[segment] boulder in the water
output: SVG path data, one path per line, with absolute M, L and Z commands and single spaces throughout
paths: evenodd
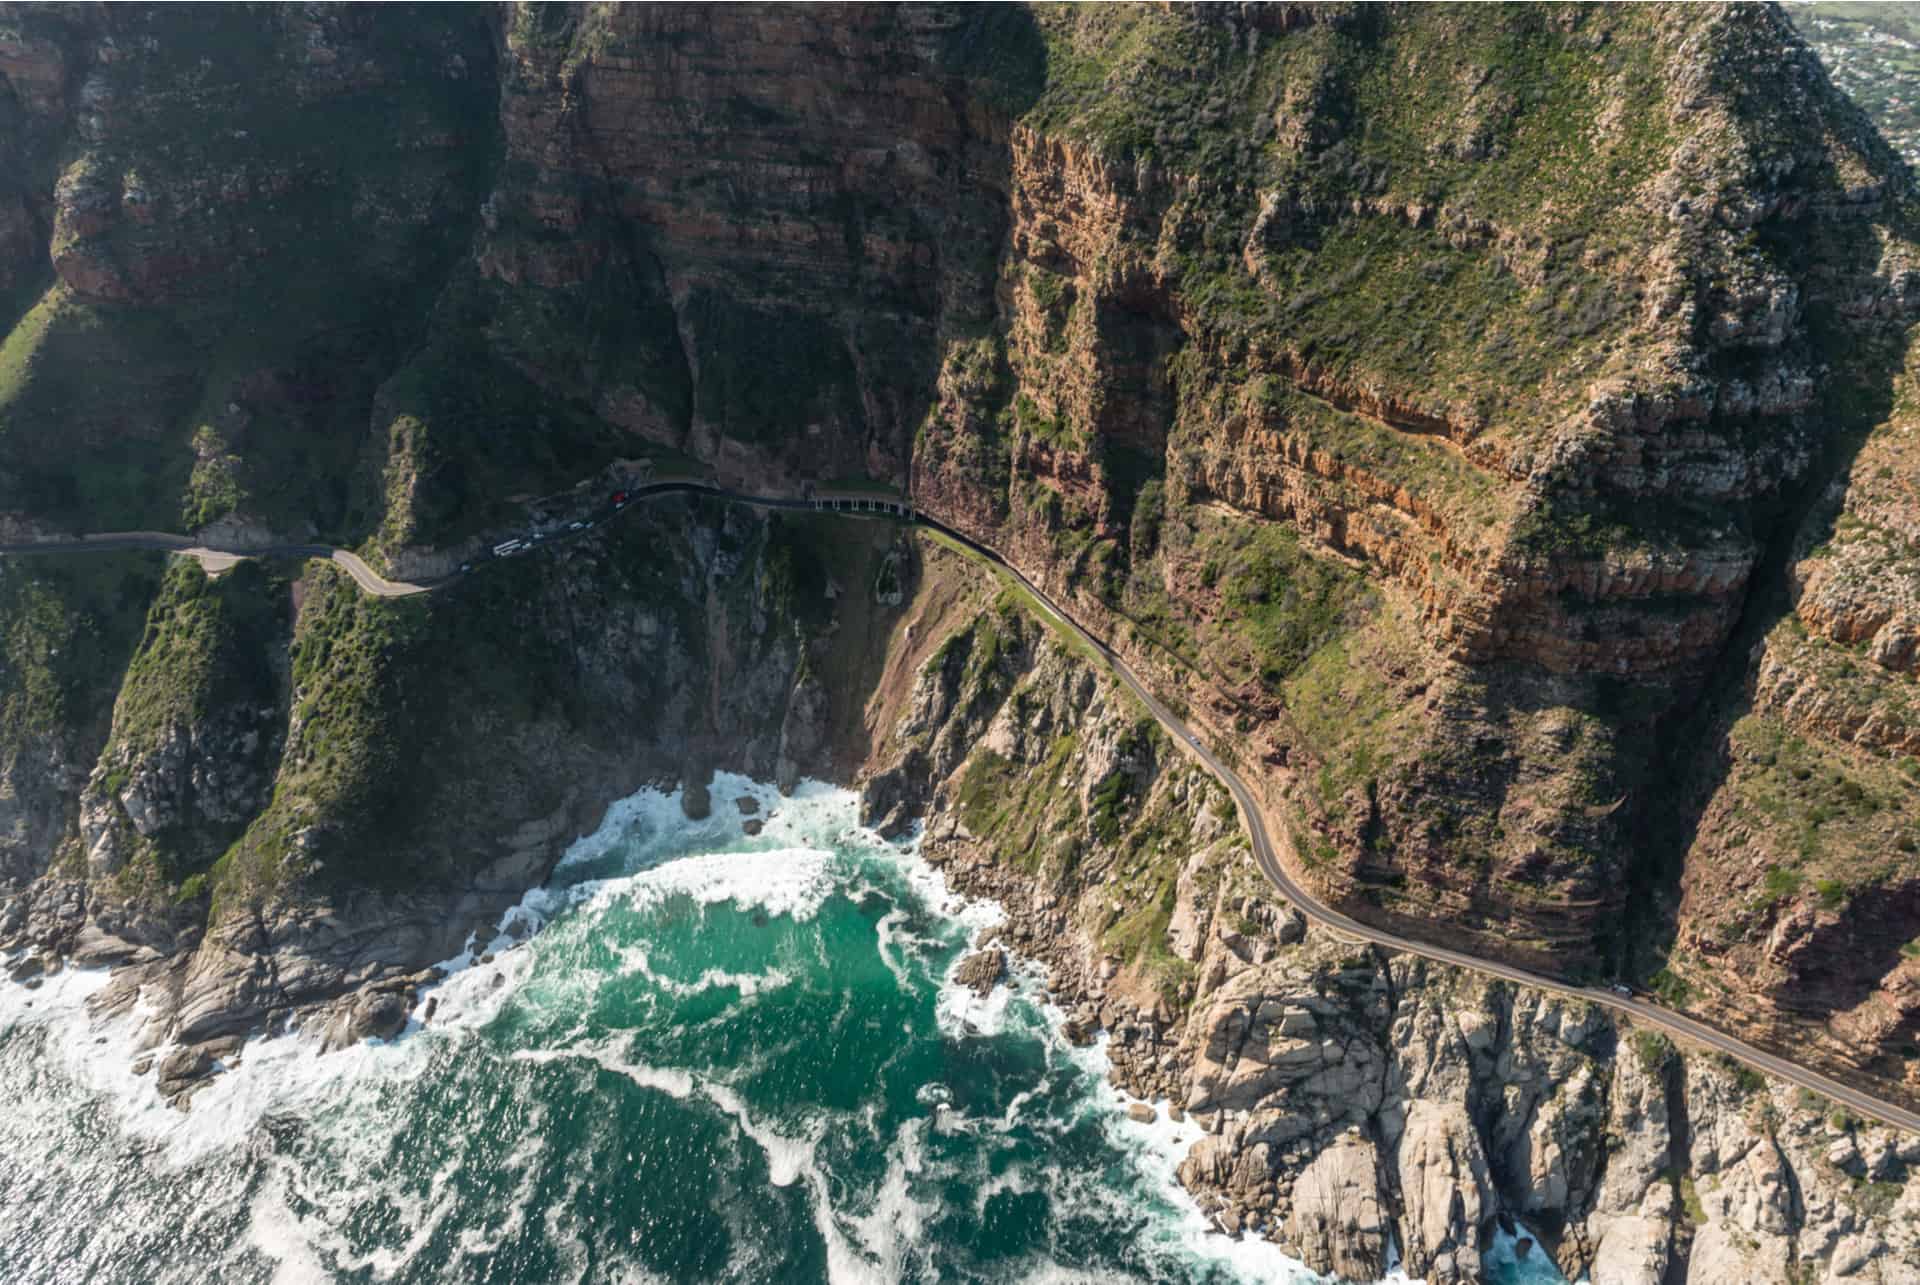
M 997 947 L 987 947 L 962 960 L 955 972 L 955 981 L 983 997 L 987 995 L 1000 983 L 1006 972 L 1005 952 Z
M 213 1058 L 204 1047 L 188 1046 L 174 1049 L 161 1058 L 157 1066 L 156 1085 L 162 1096 L 173 1098 L 205 1079 L 211 1073 Z
M 363 992 L 338 1007 L 327 1027 L 322 1046 L 322 1052 L 348 1047 L 366 1039 L 392 1039 L 405 1028 L 411 1006 L 411 996 L 403 990 L 388 989 Z
M 759 818 L 744 820 L 742 824 L 743 833 L 748 836 L 758 836 L 762 831 L 765 825 Z
M 741 816 L 753 816 L 758 810 L 758 802 L 754 797 L 747 795 L 737 796 L 734 802 Z
M 704 772 L 689 771 L 686 775 L 681 794 L 682 813 L 690 820 L 703 820 L 711 815 L 711 795 Z
M 1156 1118 L 1156 1113 L 1153 1107 L 1143 1102 L 1134 1102 L 1127 1105 L 1127 1114 L 1130 1120 L 1139 1123 L 1152 1123 Z

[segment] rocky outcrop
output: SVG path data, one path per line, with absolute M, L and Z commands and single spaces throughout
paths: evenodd
M 1410 1104 L 1394 1166 L 1402 1179 L 1403 1225 L 1408 1238 L 1402 1252 L 1409 1273 L 1425 1279 L 1473 1279 L 1479 1272 L 1478 1242 L 1497 1201 L 1478 1134 L 1462 1102 L 1436 1102 L 1422 1098 Z
M 1904 332 L 1920 303 L 1909 177 L 1767 6 L 1014 8 L 939 6 L 435 8 L 389 22 L 368 8 L 10 7 L 0 14 L 1 527 L 34 533 L 148 525 L 284 532 L 443 572 L 543 508 L 537 498 L 637 455 L 763 492 L 850 479 L 908 484 L 922 510 L 986 540 L 1066 603 L 1242 766 L 1322 893 L 1354 914 L 1552 969 L 1664 971 L 1669 996 L 1887 1083 L 1914 1083 L 1920 1023 L 1912 678 L 1915 624 Z M 1648 1271 L 1685 1257 L 1673 1184 L 1619 1179 L 1596 1132 L 1619 1113 L 1604 1023 L 1532 996 L 1451 995 L 1406 962 L 1342 955 L 1252 888 L 1221 893 L 1231 828 L 1138 717 L 1084 718 L 1096 686 L 993 595 L 880 726 L 863 712 L 891 598 L 868 554 L 688 504 L 636 542 L 599 532 L 532 575 L 510 560 L 425 605 L 364 604 L 325 570 L 256 587 L 286 612 L 242 650 L 270 660 L 245 684 L 136 682 L 189 669 L 187 605 L 138 577 L 11 596 L 0 756 L 0 940 L 138 963 L 188 1035 L 210 1037 L 419 972 L 618 793 L 730 761 L 783 782 L 884 741 L 863 813 L 891 834 L 931 814 L 931 843 L 986 888 L 1041 899 L 1014 939 L 1083 979 L 1074 1021 L 1113 1029 L 1123 1073 L 1217 1121 L 1195 1171 L 1223 1218 L 1310 1238 L 1316 1261 L 1372 1262 L 1371 1215 L 1335 1227 L 1323 1204 L 1371 1165 L 1409 1260 L 1470 1274 L 1469 1210 L 1545 1220 L 1564 1257 Z M 1302 1208 L 1293 1183 L 1347 1136 Z M 1635 1089 L 1637 1129 L 1658 1131 L 1660 1094 Z
M 926 748 L 964 728 L 971 743 L 932 784 L 923 851 L 958 888 L 996 897 L 1009 913 L 1000 940 L 1049 966 L 1049 987 L 1077 1033 L 1105 1027 L 1115 1080 L 1132 1094 L 1164 1098 L 1205 1131 L 1180 1164 L 1179 1176 L 1224 1231 L 1268 1237 L 1316 1270 L 1365 1281 L 1383 1273 L 1389 1238 L 1411 1275 L 1434 1281 L 1485 1281 L 1490 1240 L 1501 1227 L 1575 1277 L 1633 1285 L 1825 1277 L 1895 1282 L 1920 1273 L 1907 1207 L 1920 1198 L 1920 1153 L 1901 1135 L 1849 1119 L 1826 1103 L 1616 1021 L 1590 1005 L 1343 943 L 1274 899 L 1220 813 L 1218 788 L 1176 756 L 1129 757 L 1118 751 L 1135 716 L 1123 692 L 1044 632 L 993 619 L 992 667 L 951 659 L 979 655 L 988 625 L 975 620 L 929 659 L 869 782 L 884 794 L 906 763 L 927 763 Z M 1161 888 L 1159 944 L 1133 945 L 1128 888 Z M 1100 786 L 1131 761 L 1124 804 L 1101 824 Z
M 6 943 L 123 966 L 101 1004 L 140 1013 L 148 1047 L 234 1051 L 252 1033 L 310 1022 L 331 1046 L 394 1032 L 431 965 L 453 956 L 550 870 L 570 839 L 594 826 L 606 804 L 649 782 L 670 784 L 693 762 L 688 799 L 701 795 L 714 764 L 762 775 L 828 772 L 855 693 L 830 694 L 808 670 L 829 663 L 832 637 L 856 604 L 798 597 L 800 586 L 866 582 L 886 555 L 891 533 L 837 544 L 823 560 L 789 522 L 734 507 L 700 520 L 670 501 L 638 513 L 516 578 L 509 563 L 422 608 L 370 601 L 333 568 L 311 563 L 297 581 L 207 583 L 191 564 L 175 569 L 149 623 L 99 765 L 87 782 L 70 782 L 65 838 L 84 858 L 23 889 L 0 920 Z M 265 628 L 219 615 L 221 604 L 257 603 Z M 265 675 L 266 708 L 240 675 Z M 271 609 L 275 598 L 300 604 L 289 623 Z M 519 706 L 521 683 L 535 683 L 544 699 Z M 859 689 L 860 661 L 832 662 Z M 213 1064 L 184 1059 L 171 1082 Z M 276 670 L 289 686 L 273 701 Z
M 1387 1221 L 1380 1197 L 1378 1157 L 1370 1140 L 1347 1133 L 1319 1152 L 1294 1181 L 1284 1235 L 1312 1270 L 1350 1280 L 1378 1279 L 1385 1269 Z
M 954 972 L 954 983 L 967 987 L 980 996 L 985 997 L 1001 982 L 1006 972 L 1006 955 L 1001 949 L 990 946 L 976 952 L 962 960 Z

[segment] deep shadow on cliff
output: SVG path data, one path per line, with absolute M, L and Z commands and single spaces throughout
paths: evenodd
M 10 533 L 149 526 L 334 539 L 394 565 L 446 568 L 651 466 L 758 491 L 905 484 L 925 510 L 1001 549 L 1102 633 L 1254 778 L 1319 890 L 1352 912 L 1557 971 L 1596 975 L 1630 962 L 1705 1014 L 1910 1081 L 1920 1000 L 1910 689 L 1917 643 L 1905 337 L 1920 295 L 1908 175 L 1773 9 L 1753 6 L 811 6 L 0 10 L 0 503 Z M 273 980 L 274 922 L 418 893 L 463 909 L 403 908 L 441 934 L 541 864 L 610 797 L 723 760 L 757 771 L 854 770 L 886 636 L 837 540 L 694 505 L 569 553 L 552 576 L 521 562 L 431 605 L 365 604 L 327 570 L 277 569 L 263 614 L 147 566 L 13 579 L 0 756 L 16 818 L 0 851 L 42 940 L 201 955 L 240 1023 L 365 978 L 392 939 L 350 931 L 304 991 Z

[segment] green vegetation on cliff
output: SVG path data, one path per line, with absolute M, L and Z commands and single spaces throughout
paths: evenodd
M 1193 176 L 1190 194 L 1176 199 L 1174 261 L 1182 297 L 1213 325 L 1283 334 L 1286 345 L 1329 372 L 1356 371 L 1502 419 L 1542 416 L 1541 395 L 1573 383 L 1629 321 L 1637 295 L 1621 285 L 1618 258 L 1644 246 L 1643 213 L 1619 199 L 1659 170 L 1672 139 L 1651 11 L 1633 7 L 1575 9 L 1437 5 L 1402 9 L 1329 7 L 1280 19 L 1280 33 L 1237 29 L 1263 26 L 1260 15 L 1205 23 L 1176 8 L 1041 6 L 1038 20 L 1048 51 L 1045 86 L 1025 118 L 1031 126 L 1091 143 L 1127 187 L 1123 166 Z
M 760 520 L 718 503 L 655 503 L 543 557 L 502 560 L 446 591 L 408 599 L 370 598 L 330 564 L 309 563 L 290 648 L 291 710 L 272 799 L 236 844 L 219 877 L 223 894 L 245 895 L 297 881 L 316 891 L 401 890 L 486 878 L 489 865 L 507 859 L 520 879 L 543 868 L 557 835 L 515 840 L 515 827 L 581 827 L 611 798 L 648 780 L 676 777 L 720 726 L 744 744 L 778 746 L 787 696 L 804 670 L 808 639 L 831 632 L 849 613 L 828 611 L 828 586 L 867 568 L 844 540 L 828 542 L 817 520 Z
M 179 424 L 192 395 L 194 350 L 191 336 L 170 316 L 141 309 L 80 299 L 63 286 L 49 291 L 0 344 L 0 507 L 77 529 L 166 529 L 173 525 L 178 504 L 171 498 L 184 484 L 191 462 Z
M 273 649 L 284 632 L 288 577 L 251 560 L 211 580 L 193 560 L 179 558 L 170 564 L 149 609 L 141 642 L 126 669 L 115 708 L 114 744 L 138 753 L 147 749 L 172 726 L 189 727 L 210 720 L 219 705 L 274 705 L 278 684 L 273 665 Z
M 160 555 L 114 553 L 65 560 L 13 561 L 0 566 L 0 622 L 4 622 L 0 656 L 0 728 L 15 745 L 25 735 L 71 734 L 104 736 L 109 711 L 140 637 L 141 625 L 164 563 Z

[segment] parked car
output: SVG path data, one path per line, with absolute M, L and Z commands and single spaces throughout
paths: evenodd
M 583 520 L 576 520 L 570 524 L 568 529 L 571 531 L 579 531 L 584 529 L 590 524 Z
M 611 502 L 617 507 L 623 507 L 629 501 L 629 494 L 625 491 L 615 491 L 611 497 Z
M 470 573 L 473 568 L 473 564 L 470 560 L 459 565 L 459 572 L 463 574 Z

